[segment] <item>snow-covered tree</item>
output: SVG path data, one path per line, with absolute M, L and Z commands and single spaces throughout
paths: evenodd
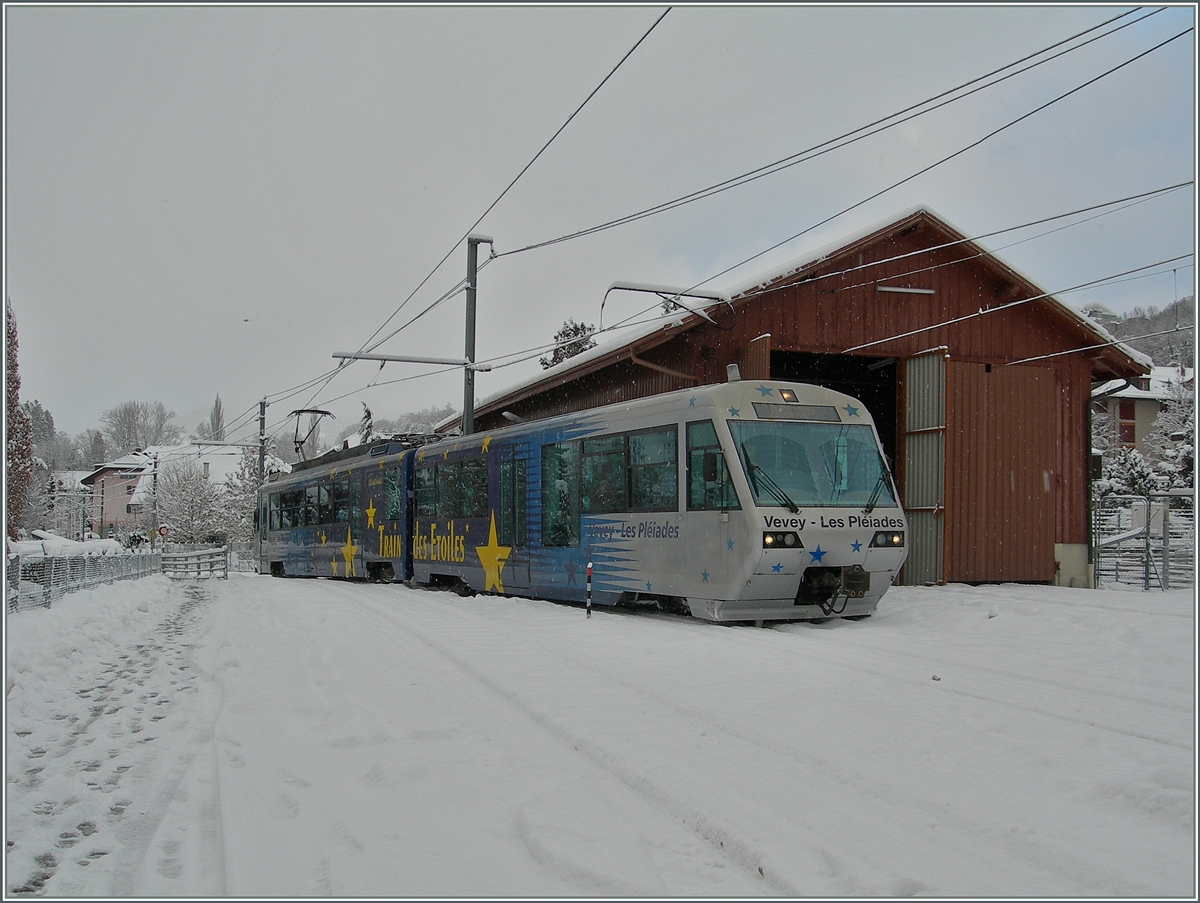
M 1192 487 L 1194 483 L 1195 403 L 1194 391 L 1185 384 L 1181 367 L 1177 379 L 1172 379 L 1168 385 L 1168 395 L 1151 431 L 1143 441 L 1149 461 L 1157 473 L 1167 478 L 1171 487 Z
M 554 336 L 555 348 L 549 357 L 540 358 L 539 362 L 543 369 L 548 369 L 595 346 L 595 341 L 590 337 L 595 331 L 595 326 L 578 323 L 570 317 Z
M 216 397 L 208 419 L 197 425 L 193 434 L 194 439 L 204 441 L 225 441 L 225 422 L 222 402 L 218 393 Z
M 375 436 L 374 429 L 372 412 L 365 402 L 362 402 L 363 412 L 358 429 L 359 445 L 368 444 Z
M 224 531 L 232 541 L 248 541 L 254 538 L 254 517 L 260 485 L 258 469 L 258 454 L 256 449 L 243 448 L 236 471 L 226 476 L 223 488 L 224 501 L 222 522 Z
M 180 542 L 202 542 L 223 531 L 222 514 L 223 501 L 221 488 L 214 482 L 207 478 L 199 464 L 190 460 L 168 462 L 160 468 L 157 480 L 157 513 L 159 523 L 169 525 L 172 540 Z
M 1144 456 L 1137 449 L 1119 448 L 1104 464 L 1102 480 L 1096 482 L 1095 487 L 1099 495 L 1115 494 L 1120 495 L 1147 495 L 1164 487 L 1166 481 L 1158 476 Z
M 6 504 L 6 524 L 9 537 L 16 539 L 18 525 L 24 513 L 33 473 L 33 452 L 32 429 L 28 414 L 21 408 L 19 395 L 20 381 L 18 362 L 18 338 L 16 322 L 9 300 L 6 304 L 6 437 L 4 471 Z

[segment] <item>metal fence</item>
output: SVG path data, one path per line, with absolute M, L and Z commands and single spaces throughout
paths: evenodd
M 1187 589 L 1195 586 L 1196 548 L 1194 491 L 1190 490 L 1175 490 L 1168 493 L 1154 493 L 1149 496 L 1107 496 L 1098 500 L 1093 512 L 1093 552 L 1094 586 L 1151 590 Z
M 227 546 L 204 548 L 192 551 L 180 551 L 162 552 L 162 572 L 173 579 L 188 579 L 193 580 L 219 578 L 224 579 L 228 577 L 230 554 Z
M 162 568 L 161 555 L 155 551 L 114 555 L 27 557 L 10 555 L 6 562 L 5 599 L 7 613 L 35 607 L 48 607 L 65 593 L 126 579 L 133 579 L 160 573 Z

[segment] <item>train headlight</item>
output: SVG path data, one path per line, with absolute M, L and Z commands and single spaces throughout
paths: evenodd
M 870 545 L 876 548 L 898 548 L 905 546 L 905 535 L 903 531 L 877 531 L 872 538 Z
M 778 531 L 774 532 L 764 532 L 763 537 L 763 549 L 802 549 L 804 548 L 799 536 L 796 532 L 786 531 Z

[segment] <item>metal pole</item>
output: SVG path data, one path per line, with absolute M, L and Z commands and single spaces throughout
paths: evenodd
M 1150 543 L 1152 510 L 1150 496 L 1145 496 L 1146 510 L 1144 531 L 1144 576 L 1143 585 L 1144 591 L 1149 591 L 1150 585 L 1151 559 L 1151 548 Z
M 476 329 L 476 297 L 478 238 L 468 237 L 468 244 L 466 302 L 466 324 L 465 357 L 467 364 L 464 368 L 464 402 L 462 418 L 462 433 L 469 436 L 474 430 L 473 414 L 474 396 L 474 371 L 471 366 L 475 361 Z
M 267 403 L 265 397 L 260 401 L 259 420 L 259 445 L 258 468 L 260 486 L 264 480 L 265 476 L 266 434 L 266 411 Z
M 592 578 L 593 562 L 589 561 L 586 567 L 586 617 L 590 620 L 591 614 Z
M 1163 498 L 1163 512 L 1162 535 L 1163 542 L 1162 563 L 1162 587 L 1164 591 L 1170 590 L 1170 551 L 1169 520 L 1170 498 Z

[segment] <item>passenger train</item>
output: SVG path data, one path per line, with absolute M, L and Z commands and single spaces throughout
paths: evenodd
M 760 622 L 871 615 L 907 558 L 907 525 L 872 419 L 863 405 L 852 397 L 815 385 L 733 379 L 618 404 L 451 438 L 397 437 L 327 454 L 269 478 L 260 495 L 257 523 L 260 572 L 274 575 L 373 579 L 604 606 L 647 605 L 718 622 Z

